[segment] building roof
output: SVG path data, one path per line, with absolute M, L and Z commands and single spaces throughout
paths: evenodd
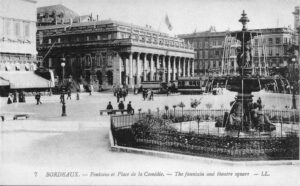
M 64 14 L 64 18 L 67 19 L 75 19 L 73 18 L 80 16 L 77 13 L 61 4 L 57 4 L 57 5 L 46 6 L 42 7 L 38 7 L 37 9 L 37 13 L 44 13 L 44 14 L 46 13 L 51 14 L 55 11 L 58 16 L 61 12 L 62 13 Z
M 239 32 L 237 31 L 222 31 L 218 32 L 212 31 L 205 31 L 203 32 L 196 32 L 189 34 L 183 34 L 179 35 L 180 38 L 184 38 L 185 39 L 189 38 L 206 37 L 211 37 L 224 36 L 228 33 L 235 32 Z M 294 31 L 291 28 L 287 27 L 280 27 L 276 28 L 270 28 L 254 29 L 250 29 L 247 31 L 262 32 L 264 34 L 279 33 L 288 32 L 286 33 L 291 33 Z
M 70 28 L 79 27 L 90 26 L 105 25 L 110 24 L 114 24 L 122 26 L 131 27 L 133 30 L 138 29 L 142 31 L 154 34 L 157 34 L 164 37 L 169 38 L 176 39 L 183 42 L 183 39 L 179 37 L 173 37 L 168 35 L 168 34 L 154 30 L 150 28 L 136 25 L 131 24 L 119 21 L 109 19 L 107 20 L 93 21 L 83 22 L 68 24 L 49 25 L 45 26 L 38 26 L 38 31 L 45 30 L 57 29 L 62 28 Z

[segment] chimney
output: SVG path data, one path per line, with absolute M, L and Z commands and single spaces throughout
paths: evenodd
M 97 22 L 99 19 L 99 15 L 97 13 Z

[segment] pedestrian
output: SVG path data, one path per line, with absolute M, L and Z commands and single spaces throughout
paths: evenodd
M 113 105 L 112 107 L 110 100 L 106 108 L 108 110 L 113 110 Z M 112 114 L 112 111 L 108 112 L 107 111 L 108 115 Z
M 168 86 L 167 88 L 167 96 L 169 96 L 170 91 Z
M 125 107 L 122 100 L 121 102 L 120 100 L 119 106 L 118 104 L 118 109 L 121 110 L 121 114 L 123 114 L 123 111 Z
M 146 90 L 142 90 L 142 95 L 145 102 L 146 96 L 147 98 L 147 94 Z
M 21 91 L 18 95 L 18 98 L 20 103 L 23 102 L 22 93 Z
M 60 95 L 60 103 L 63 103 L 63 98 L 64 96 L 62 92 Z
M 127 105 L 127 112 L 128 114 L 132 114 L 133 115 L 134 114 L 134 110 L 131 104 L 131 101 L 129 101 L 129 103 Z
M 260 111 L 262 108 L 262 102 L 260 96 L 257 101 L 257 104 Z
M 120 99 L 120 92 L 118 90 L 116 94 L 117 99 L 117 103 L 119 103 Z
M 41 104 L 43 103 L 40 101 L 41 97 L 41 94 L 39 92 L 35 95 L 36 103 L 37 101 L 36 105 Z
M 8 97 L 7 104 L 12 104 L 12 96 L 9 92 Z
M 91 84 L 89 87 L 89 95 L 91 96 L 92 95 L 92 91 L 93 87 Z
M 115 97 L 116 95 L 116 86 L 114 84 L 112 88 L 113 94 Z
M 16 90 L 13 94 L 13 102 L 16 103 L 17 101 L 17 95 Z
M 125 88 L 122 92 L 123 100 L 124 101 L 125 101 L 127 94 Z
M 76 99 L 79 100 L 80 100 L 79 91 L 79 89 L 77 89 Z
M 151 92 L 149 88 L 147 91 L 147 99 L 150 100 L 151 100 Z
M 153 90 L 151 90 L 150 99 L 151 100 L 153 101 L 154 99 L 154 94 Z
M 69 89 L 67 93 L 67 100 L 70 98 L 71 101 L 71 90 Z

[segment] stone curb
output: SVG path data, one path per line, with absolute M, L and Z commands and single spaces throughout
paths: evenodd
M 224 160 L 210 158 L 193 156 L 187 155 L 178 154 L 174 153 L 157 151 L 151 150 L 140 149 L 136 148 L 126 147 L 115 145 L 114 144 L 112 133 L 110 127 L 109 134 L 109 138 L 111 149 L 111 151 L 122 152 L 141 154 L 159 157 L 166 158 L 174 159 L 189 160 L 195 160 L 200 161 L 207 164 L 220 164 L 234 166 L 255 166 L 260 165 L 258 166 L 271 165 L 300 165 L 300 161 L 298 160 L 281 160 L 275 161 L 277 160 L 263 161 L 238 161 L 240 162 Z

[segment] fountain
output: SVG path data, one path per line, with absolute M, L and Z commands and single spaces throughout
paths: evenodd
M 265 67 L 265 73 L 255 73 L 255 68 L 252 60 L 251 43 L 252 38 L 256 36 L 260 36 L 261 33 L 250 31 L 248 31 L 246 25 L 249 20 L 244 10 L 242 16 L 239 21 L 242 23 L 243 27 L 241 31 L 233 32 L 229 33 L 231 37 L 235 37 L 240 43 L 241 47 L 237 49 L 237 57 L 238 73 L 229 76 L 227 75 L 222 75 L 213 79 L 216 84 L 226 81 L 226 88 L 230 91 L 237 92 L 237 95 L 234 101 L 231 102 L 231 109 L 229 113 L 226 113 L 222 123 L 227 131 L 236 130 L 245 132 L 252 131 L 271 131 L 275 130 L 275 126 L 269 121 L 267 117 L 262 114 L 262 109 L 261 100 L 254 104 L 252 97 L 253 97 L 252 92 L 256 92 L 261 90 L 264 85 L 268 82 L 272 80 L 274 81 L 274 77 L 268 76 L 267 69 Z

